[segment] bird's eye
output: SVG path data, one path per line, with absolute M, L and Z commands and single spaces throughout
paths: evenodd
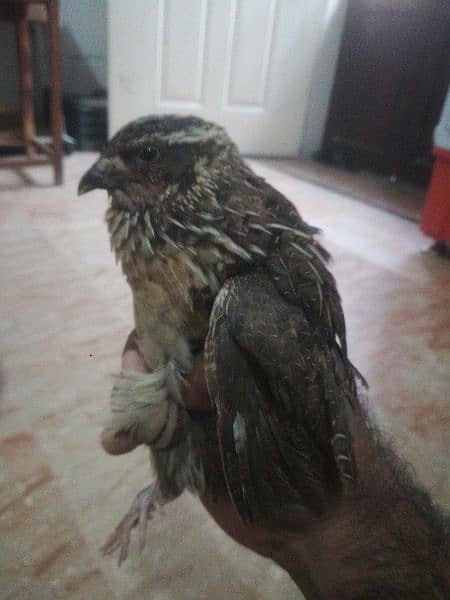
M 137 157 L 142 161 L 148 163 L 154 162 L 158 157 L 159 153 L 158 149 L 152 146 L 146 145 L 148 146 L 143 146 L 139 151 Z

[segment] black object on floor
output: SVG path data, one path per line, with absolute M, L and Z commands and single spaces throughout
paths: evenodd
M 107 140 L 107 98 L 103 95 L 96 95 L 92 96 L 73 96 L 64 98 L 64 110 L 66 121 L 67 132 L 77 140 L 78 149 L 82 151 L 97 151 L 102 149 Z

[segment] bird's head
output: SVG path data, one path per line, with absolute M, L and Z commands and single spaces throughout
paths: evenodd
M 99 158 L 81 179 L 78 189 L 79 195 L 97 188 L 108 190 L 113 206 L 133 211 L 140 208 L 164 209 L 161 203 L 170 202 L 172 196 L 176 194 L 187 194 L 191 189 L 198 190 L 205 181 L 205 172 L 210 176 L 220 168 L 221 161 L 229 165 L 231 159 L 239 156 L 235 146 L 226 133 L 224 129 L 215 124 L 193 116 L 162 115 L 140 118 L 124 126 L 108 143 Z

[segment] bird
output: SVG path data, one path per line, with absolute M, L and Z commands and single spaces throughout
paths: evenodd
M 137 495 L 129 510 L 103 548 L 106 555 L 119 550 L 119 564 L 127 558 L 132 530 L 137 526 L 140 551 L 145 545 L 148 520 L 165 504 L 177 498 L 184 490 L 214 498 L 223 482 L 239 518 L 248 523 L 265 521 L 289 506 L 303 506 L 320 515 L 324 510 L 329 493 L 344 494 L 357 482 L 358 474 L 353 450 L 350 418 L 357 401 L 359 382 L 366 383 L 348 356 L 345 319 L 335 279 L 329 269 L 330 255 L 317 239 L 319 229 L 306 223 L 290 200 L 252 171 L 223 127 L 195 116 L 170 114 L 141 117 L 125 125 L 111 138 L 97 160 L 79 181 L 79 195 L 96 188 L 108 191 L 109 205 L 105 217 L 112 248 L 132 291 L 137 344 L 150 372 L 119 375 L 111 393 L 111 408 L 117 430 L 126 431 L 148 445 L 157 478 Z M 196 357 L 201 357 L 212 410 L 207 414 L 194 414 L 185 408 L 182 397 Z

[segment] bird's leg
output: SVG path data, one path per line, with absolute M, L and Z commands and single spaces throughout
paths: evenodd
M 120 522 L 101 549 L 104 555 L 109 555 L 120 549 L 118 560 L 119 567 L 125 561 L 128 555 L 131 533 L 134 528 L 138 527 L 138 536 L 139 552 L 141 553 L 146 545 L 147 529 L 148 520 L 152 518 L 155 511 L 161 511 L 163 506 L 169 499 L 162 498 L 156 481 L 139 492 L 133 502 L 129 510 Z

